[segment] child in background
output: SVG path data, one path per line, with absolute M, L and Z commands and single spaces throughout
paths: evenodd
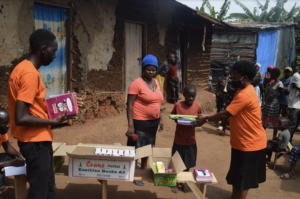
M 261 91 L 259 86 L 260 80 L 260 75 L 258 72 L 252 81 L 252 84 L 258 96 L 260 107 L 262 104 L 262 98 Z
M 207 91 L 211 91 L 212 87 L 212 71 L 210 70 L 208 77 L 208 86 Z
M 188 172 L 192 168 L 196 166 L 197 152 L 197 148 L 195 136 L 195 126 L 186 126 L 177 124 L 176 127 L 175 137 L 172 149 L 173 156 L 177 150 L 179 153 L 187 169 L 184 171 Z M 192 84 L 187 84 L 184 89 L 183 96 L 185 97 L 185 101 L 183 101 L 176 103 L 171 113 L 171 114 L 188 115 L 197 115 L 202 113 L 201 107 L 198 103 L 194 103 L 195 98 L 197 93 L 196 87 Z M 188 190 L 187 184 L 183 183 L 182 185 L 183 192 L 187 192 Z M 171 190 L 175 193 L 177 193 L 178 189 L 178 185 Z
M 267 144 L 266 153 L 268 157 L 267 158 L 267 163 L 272 161 L 271 160 L 272 152 L 280 152 L 285 151 L 290 139 L 290 133 L 288 129 L 289 123 L 289 119 L 287 118 L 280 118 L 278 122 L 278 129 L 281 130 L 281 133 L 279 133 L 278 137 L 272 139 L 274 140 L 269 140 Z

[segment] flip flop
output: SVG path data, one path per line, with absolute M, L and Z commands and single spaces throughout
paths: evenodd
M 284 180 L 291 179 L 297 179 L 294 177 L 289 175 L 289 173 L 286 173 L 281 176 L 279 177 Z
M 144 186 L 144 183 L 141 181 L 133 181 L 134 184 L 138 186 Z
M 221 136 L 224 136 L 225 134 L 225 132 L 223 130 L 219 132 L 220 137 Z

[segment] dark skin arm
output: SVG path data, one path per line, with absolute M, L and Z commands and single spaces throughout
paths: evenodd
M 159 126 L 160 124 L 159 132 L 163 131 L 164 129 L 163 118 L 162 120 L 161 111 L 160 113 L 160 119 Z
M 277 139 L 275 140 L 269 140 L 269 142 L 273 143 L 278 146 L 280 146 L 280 145 L 282 141 L 283 140 Z
M 227 84 L 227 88 L 228 92 L 229 92 L 233 93 L 237 91 L 238 90 L 234 88 L 228 85 Z
M 23 166 L 25 164 L 25 160 L 22 155 L 18 152 L 10 145 L 9 141 L 5 141 L 7 142 L 3 142 L 2 145 L 4 149 L 7 154 L 18 158 L 19 159 L 14 159 L 9 161 L 3 162 L 0 163 L 0 168 L 1 168 L 9 166 Z
M 210 122 L 217 121 L 223 121 L 227 120 L 232 116 L 231 113 L 230 113 L 226 110 L 215 114 L 207 115 L 198 115 L 198 117 L 196 119 L 196 126 L 202 126 L 206 121 L 206 116 L 208 117 L 208 121 Z
M 127 101 L 127 113 L 128 125 L 128 129 L 125 135 L 129 138 L 132 139 L 134 135 L 134 131 L 133 116 L 133 105 L 136 99 L 137 95 L 132 95 L 128 94 Z
M 279 98 L 283 98 L 283 88 L 278 88 L 280 94 Z
M 64 110 L 64 114 L 60 116 L 55 119 L 44 119 L 36 117 L 29 115 L 29 112 L 30 104 L 22 101 L 17 100 L 19 101 L 16 102 L 15 115 L 15 122 L 17 126 L 46 126 L 51 125 L 49 126 L 54 126 L 59 124 L 65 120 L 70 119 L 76 119 L 76 117 L 65 117 L 67 110 Z

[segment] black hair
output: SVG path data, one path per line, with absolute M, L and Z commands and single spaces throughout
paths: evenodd
M 169 59 L 169 57 L 174 56 L 176 55 L 173 53 L 168 53 L 167 55 L 167 59 Z
M 197 91 L 196 87 L 195 86 L 195 85 L 188 83 L 190 84 L 186 84 L 186 86 L 184 88 L 184 92 L 188 91 L 187 92 L 193 91 Z
M 251 81 L 254 78 L 257 72 L 256 68 L 254 64 L 254 63 L 251 62 L 246 60 L 243 60 L 239 61 L 235 63 L 234 64 L 232 68 L 232 70 L 236 70 L 240 75 L 245 76 L 247 76 Z
M 2 108 L 0 108 L 0 115 L 0 119 L 4 119 L 2 117 L 2 115 L 1 113 L 5 113 L 3 114 L 4 118 L 7 114 L 8 117 L 9 115 L 8 111 Z
M 49 46 L 56 38 L 56 36 L 51 32 L 45 29 L 37 29 L 39 30 L 35 30 L 30 36 L 30 39 L 29 39 L 31 51 L 34 52 L 40 47 L 44 45 Z
M 279 77 L 281 73 L 280 69 L 276 68 L 275 68 L 271 70 L 271 73 L 273 73 L 277 76 L 275 77 Z
M 280 118 L 279 120 L 283 123 L 287 123 L 288 126 L 290 122 L 291 121 L 287 118 Z

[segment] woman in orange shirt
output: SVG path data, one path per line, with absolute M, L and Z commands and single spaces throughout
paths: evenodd
M 126 133 L 128 139 L 127 146 L 134 146 L 137 148 L 145 146 L 150 144 L 153 146 L 155 145 L 156 133 L 158 129 L 158 125 L 160 125 L 160 131 L 164 130 L 163 129 L 163 123 L 162 118 L 160 112 L 160 107 L 163 100 L 163 96 L 160 89 L 158 81 L 154 79 L 158 67 L 157 60 L 156 56 L 150 55 L 145 56 L 142 62 L 142 76 L 134 80 L 131 84 L 128 89 L 127 113 L 128 123 L 128 129 Z M 141 159 L 141 169 L 147 169 L 147 157 Z M 140 181 L 134 181 L 134 184 L 141 186 L 145 185 Z M 137 140 L 133 140 L 136 135 L 138 136 Z
M 232 79 L 233 77 L 232 86 L 239 89 L 234 96 L 233 100 L 225 110 L 216 114 L 200 116 L 196 119 L 197 125 L 202 125 L 206 122 L 210 122 L 229 119 L 231 136 L 230 141 L 232 148 L 230 168 L 226 178 L 228 184 L 233 185 L 233 190 L 231 199 L 245 199 L 250 188 L 258 188 L 259 184 L 266 180 L 266 171 L 265 167 L 266 153 L 266 145 L 267 141 L 266 134 L 262 125 L 261 116 L 261 109 L 259 104 L 259 100 L 254 88 L 251 84 L 252 79 L 254 78 L 257 72 L 254 64 L 248 61 L 243 60 L 233 64 Z

